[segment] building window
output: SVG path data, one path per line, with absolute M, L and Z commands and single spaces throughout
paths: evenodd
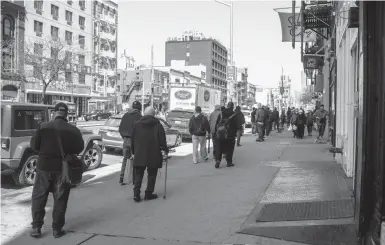
M 180 83 L 180 79 L 178 78 L 176 78 L 175 81 L 175 83 Z
M 2 30 L 2 40 L 7 40 L 11 38 L 13 38 L 14 28 L 13 22 L 14 23 L 12 19 L 8 17 L 5 17 L 2 22 L 3 22 Z
M 85 74 L 79 74 L 79 84 L 85 84 Z
M 36 11 L 36 13 L 41 14 L 42 14 L 43 6 L 43 0 L 34 0 L 34 7 Z
M 41 56 L 43 55 L 43 44 L 34 43 L 34 54 Z
M 72 32 L 68 31 L 66 31 L 65 34 L 65 39 L 67 43 L 67 44 L 71 45 L 72 43 Z
M 81 9 L 81 10 L 85 10 L 85 0 L 79 0 L 79 5 Z
M 53 59 L 57 59 L 58 57 L 58 52 L 59 54 L 58 49 L 52 48 L 51 48 L 51 58 Z
M 65 72 L 65 82 L 68 83 L 72 83 L 72 73 L 70 72 Z
M 79 64 L 84 65 L 85 65 L 85 56 L 84 55 L 80 55 L 78 56 L 79 60 Z
M 59 14 L 59 7 L 55 5 L 51 4 L 51 14 L 53 17 L 53 19 L 58 20 Z
M 71 62 L 72 60 L 72 52 L 68 51 L 65 51 L 65 58 L 69 61 Z
M 66 18 L 67 24 L 72 25 L 72 12 L 66 10 Z
M 55 27 L 56 26 L 51 26 L 51 37 L 55 40 L 57 40 L 59 37 L 59 28 Z
M 85 28 L 85 17 L 79 16 L 79 25 L 82 30 L 86 29 Z
M 79 35 L 79 44 L 82 49 L 84 49 L 85 43 L 85 36 Z
M 41 37 L 43 32 L 43 23 L 35 20 L 34 23 L 34 30 L 36 34 L 36 35 Z

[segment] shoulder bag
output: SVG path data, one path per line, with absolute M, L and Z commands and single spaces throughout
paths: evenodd
M 62 183 L 71 185 L 75 185 L 80 184 L 82 179 L 82 175 L 84 171 L 82 162 L 78 159 L 76 155 L 66 155 L 64 151 L 59 131 L 55 126 L 55 133 L 58 145 L 60 150 L 62 161 Z

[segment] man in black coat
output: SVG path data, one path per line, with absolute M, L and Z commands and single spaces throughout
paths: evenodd
M 271 119 L 274 126 L 277 131 L 279 131 L 279 113 L 276 107 L 275 107 L 272 113 L 271 114 Z
M 206 148 L 206 134 L 207 132 L 210 136 L 210 127 L 209 122 L 206 116 L 203 114 L 200 106 L 197 106 L 195 110 L 195 114 L 190 118 L 189 125 L 189 131 L 192 137 L 193 149 L 193 164 L 197 164 L 199 160 L 198 151 L 200 145 L 200 153 L 201 157 L 204 161 L 208 161 L 208 156 Z
M 258 104 L 258 108 L 256 111 L 255 121 L 256 123 L 258 135 L 258 138 L 255 140 L 260 142 L 263 141 L 264 141 L 265 129 L 264 130 L 265 118 L 265 110 L 263 109 L 261 104 Z
M 243 133 L 243 126 L 245 123 L 245 117 L 241 110 L 241 107 L 239 106 L 237 106 L 235 110 L 237 122 L 237 146 L 241 146 L 240 144 L 240 140 Z
M 32 230 L 30 233 L 31 236 L 36 238 L 41 237 L 41 231 L 44 221 L 46 203 L 48 198 L 49 192 L 53 192 L 54 201 L 53 214 L 53 221 L 52 225 L 54 238 L 58 238 L 64 235 L 65 231 L 61 229 L 65 223 L 65 216 L 70 190 L 70 184 L 62 184 L 62 169 L 63 161 L 60 146 L 58 143 L 60 138 L 63 149 L 65 155 L 78 155 L 84 150 L 84 141 L 78 128 L 68 123 L 67 119 L 68 111 L 68 106 L 64 103 L 57 103 L 55 106 L 55 119 L 50 121 L 39 124 L 34 137 L 33 136 L 30 143 L 32 149 L 37 152 L 39 156 L 37 166 L 36 174 L 32 194 Z
M 124 186 L 123 179 L 124 181 L 124 174 L 128 160 L 132 156 L 131 147 L 132 141 L 131 139 L 134 126 L 135 123 L 142 117 L 141 113 L 142 105 L 139 101 L 134 101 L 132 105 L 132 109 L 129 109 L 123 116 L 119 126 L 119 132 L 120 134 L 123 139 L 123 158 L 120 176 L 119 183 Z M 134 181 L 134 175 L 133 177 L 133 183 Z
M 162 167 L 163 160 L 162 151 L 168 154 L 168 150 L 165 132 L 163 127 L 160 122 L 155 116 L 155 111 L 152 107 L 147 107 L 142 118 L 138 121 L 135 124 L 132 135 L 132 151 L 134 155 L 134 164 L 133 162 L 135 176 L 134 181 L 134 199 L 137 203 L 141 201 L 141 196 L 140 196 L 142 181 L 146 169 L 147 167 L 148 179 L 144 200 L 150 200 L 155 199 L 159 196 L 153 193 L 155 186 L 158 169 Z
M 215 129 L 216 123 L 221 112 L 221 107 L 220 105 L 216 105 L 215 108 L 215 110 L 211 113 L 209 117 L 210 131 L 212 136 L 213 148 L 213 153 L 214 159 L 216 158 L 217 144 L 217 139 L 215 133 Z
M 233 160 L 233 156 L 235 144 L 235 140 L 237 131 L 237 121 L 235 116 L 234 107 L 234 103 L 229 101 L 227 108 L 223 110 L 218 118 L 215 129 L 217 133 L 218 130 L 218 126 L 227 121 L 228 131 L 228 137 L 224 140 L 218 139 L 218 148 L 217 150 L 215 168 L 219 168 L 220 163 L 222 158 L 222 154 L 226 154 L 227 167 L 231 167 L 234 166 Z

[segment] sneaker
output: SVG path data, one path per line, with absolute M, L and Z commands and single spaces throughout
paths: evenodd
M 145 195 L 144 200 L 153 200 L 158 198 L 158 195 L 156 194 L 147 194 L 149 195 Z
M 216 161 L 215 166 L 215 168 L 219 168 L 220 164 L 220 162 L 218 161 Z
M 209 161 L 209 158 L 208 157 L 203 160 L 205 161 Z
M 36 238 L 40 238 L 41 236 L 41 228 L 32 228 L 32 230 L 30 232 L 30 236 Z
M 225 166 L 230 167 L 236 166 L 232 163 L 226 163 L 228 164 Z
M 53 235 L 55 238 L 59 238 L 66 234 L 67 233 L 63 230 L 62 229 L 58 230 L 53 230 Z

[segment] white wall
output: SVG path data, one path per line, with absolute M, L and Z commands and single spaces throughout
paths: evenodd
M 350 6 L 353 6 L 353 2 L 345 1 L 339 3 L 340 8 L 339 11 L 340 13 L 335 16 L 341 16 L 337 22 L 337 34 L 336 39 L 337 43 L 336 47 L 337 65 L 337 95 L 336 126 L 336 147 L 340 147 L 343 148 L 343 154 L 336 154 L 336 161 L 342 165 L 348 177 L 352 177 L 354 173 L 354 151 L 356 143 L 355 139 L 354 108 L 354 86 L 356 77 L 354 73 L 357 62 L 354 62 L 354 50 L 357 37 L 357 29 L 353 29 L 347 28 L 347 11 Z

